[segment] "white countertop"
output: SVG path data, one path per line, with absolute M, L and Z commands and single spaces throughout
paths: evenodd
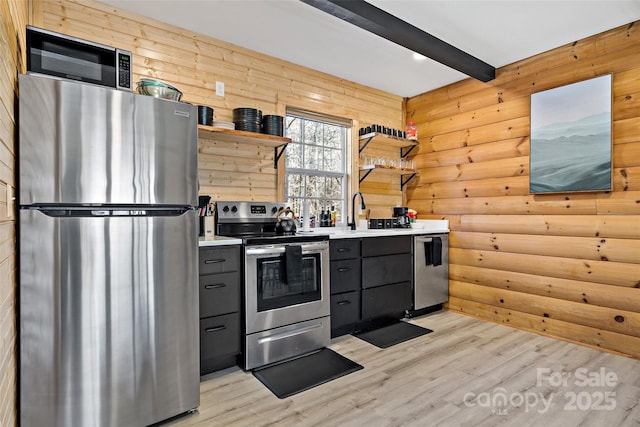
M 211 238 L 206 239 L 203 237 L 199 237 L 199 247 L 216 246 L 233 245 L 238 244 L 242 244 L 242 239 L 234 238 L 233 237 L 219 236 L 215 235 Z
M 449 220 L 418 220 L 412 224 L 412 228 L 373 229 L 360 229 L 352 230 L 342 227 L 319 227 L 311 229 L 307 231 L 299 230 L 295 234 L 309 234 L 328 235 L 330 239 L 356 238 L 367 237 L 393 236 L 398 235 L 416 235 L 442 233 L 449 233 Z
M 314 235 L 327 235 L 331 239 L 391 236 L 402 235 L 416 235 L 442 233 L 449 233 L 449 220 L 418 220 L 412 224 L 412 228 L 372 229 L 363 229 L 351 230 L 345 227 L 318 227 L 306 231 L 298 229 L 297 235 L 313 234 Z M 199 247 L 212 246 L 221 246 L 226 245 L 243 244 L 241 239 L 223 236 L 212 236 L 214 237 L 206 240 L 202 236 L 199 240 Z

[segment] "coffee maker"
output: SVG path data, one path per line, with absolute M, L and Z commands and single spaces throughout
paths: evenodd
M 393 215 L 396 220 L 398 228 L 410 228 L 410 219 L 408 213 L 409 210 L 408 207 L 393 207 Z

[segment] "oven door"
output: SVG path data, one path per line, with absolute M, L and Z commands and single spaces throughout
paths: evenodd
M 245 267 L 246 333 L 249 334 L 312 319 L 330 316 L 329 283 L 329 255 L 328 242 L 318 242 L 249 246 L 245 247 Z M 287 254 L 287 247 L 300 246 L 301 252 L 298 259 Z M 289 263 L 295 263 L 294 271 L 287 274 L 287 258 Z

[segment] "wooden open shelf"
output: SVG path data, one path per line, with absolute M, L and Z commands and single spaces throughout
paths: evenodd
M 215 127 L 203 125 L 198 125 L 198 136 L 200 139 L 213 140 L 221 142 L 260 145 L 274 148 L 274 168 L 277 168 L 277 164 L 291 139 L 273 135 L 251 132 L 237 130 L 219 127 Z
M 291 142 L 291 138 L 286 138 L 273 135 L 251 132 L 230 129 L 219 127 L 215 127 L 203 125 L 198 125 L 198 138 L 226 142 L 231 142 L 278 147 L 283 146 Z
M 411 140 L 381 133 L 373 132 L 372 133 L 366 134 L 359 137 L 360 144 L 359 147 L 359 152 L 362 152 L 369 143 L 373 142 L 392 147 L 396 147 L 401 149 L 401 157 L 406 157 L 413 149 L 419 145 L 419 142 L 415 140 Z M 403 151 L 404 147 L 408 150 Z
M 401 189 L 412 179 L 418 174 L 417 170 L 413 169 L 404 168 L 373 164 L 369 165 L 360 166 L 359 169 L 361 173 L 359 181 L 360 183 L 373 172 L 378 173 L 389 175 L 395 175 L 399 176 L 408 175 L 410 176 L 405 180 L 401 179 Z

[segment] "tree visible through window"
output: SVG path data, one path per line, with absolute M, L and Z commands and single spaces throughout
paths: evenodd
M 336 212 L 336 222 L 345 221 L 346 167 L 346 149 L 350 128 L 345 121 L 341 123 L 329 119 L 323 120 L 323 116 L 315 115 L 309 116 L 288 111 L 286 118 L 286 136 L 292 140 L 288 145 L 286 151 L 286 193 L 287 201 L 297 215 L 302 216 L 304 203 L 309 202 L 309 215 L 315 215 L 318 226 L 321 211 L 334 208 Z

